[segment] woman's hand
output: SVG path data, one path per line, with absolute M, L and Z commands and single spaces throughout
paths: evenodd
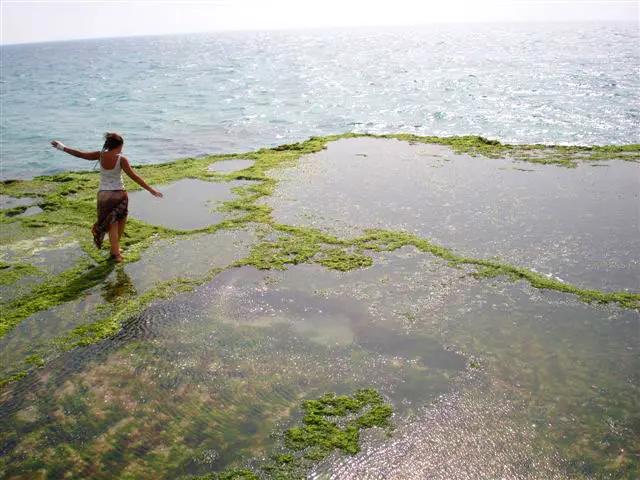
M 59 150 L 64 151 L 64 149 L 66 146 L 61 142 L 57 140 L 53 140 L 50 142 L 53 147 Z
M 50 143 L 53 147 L 75 157 L 80 158 L 87 160 L 99 160 L 100 158 L 101 152 L 97 151 L 91 152 L 85 152 L 81 151 L 68 147 L 61 142 L 57 140 L 52 140 Z
M 151 187 L 149 191 L 152 195 L 159 198 L 163 198 L 163 194 L 159 191 Z

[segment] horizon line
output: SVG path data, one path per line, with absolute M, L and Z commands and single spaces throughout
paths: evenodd
M 219 33 L 258 32 L 290 32 L 312 30 L 312 31 L 346 29 L 396 28 L 424 27 L 438 25 L 477 25 L 500 24 L 594 24 L 620 24 L 637 23 L 636 19 L 626 20 L 572 20 L 568 19 L 554 20 L 545 19 L 543 20 L 507 20 L 493 21 L 489 20 L 477 21 L 462 21 L 448 20 L 410 24 L 389 24 L 367 25 L 320 26 L 302 27 L 248 28 L 205 30 L 178 32 L 131 34 L 100 37 L 79 37 L 75 38 L 31 41 L 22 41 L 7 43 L 0 41 L 0 47 L 5 47 L 19 45 L 37 45 L 53 43 L 70 43 L 80 41 L 106 40 L 140 38 L 172 36 L 197 35 Z

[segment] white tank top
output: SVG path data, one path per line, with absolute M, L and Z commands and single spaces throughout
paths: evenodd
M 102 165 L 102 152 L 100 155 L 100 184 L 99 191 L 110 191 L 125 190 L 124 184 L 122 178 L 121 167 L 120 163 L 121 155 L 118 154 L 115 166 L 111 169 L 105 169 Z

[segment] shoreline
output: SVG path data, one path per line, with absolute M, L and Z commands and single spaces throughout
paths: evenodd
M 241 153 L 236 152 L 208 154 L 201 154 L 155 163 L 147 163 L 134 165 L 136 169 L 158 166 L 165 166 L 188 160 L 241 158 L 247 155 L 269 149 L 277 150 L 290 145 L 296 145 L 317 139 L 328 141 L 333 141 L 345 138 L 385 138 L 403 140 L 410 142 L 427 143 L 450 146 L 456 153 L 467 153 L 473 155 L 486 155 L 490 158 L 506 154 L 513 154 L 512 159 L 532 163 L 556 164 L 571 167 L 576 166 L 578 161 L 619 160 L 640 162 L 640 143 L 608 144 L 536 143 L 532 144 L 522 143 L 507 143 L 477 135 L 431 136 L 418 135 L 409 133 L 390 133 L 382 134 L 345 132 L 336 134 L 309 137 L 294 143 L 261 148 Z M 92 174 L 95 170 L 62 170 L 47 174 L 41 174 L 25 177 L 0 178 L 0 186 L 18 182 L 25 182 L 37 179 L 55 177 L 66 174 Z M 627 152 L 630 158 L 620 158 L 615 155 Z M 541 158 L 536 158 L 532 153 L 542 153 Z M 586 158 L 580 157 L 587 154 Z

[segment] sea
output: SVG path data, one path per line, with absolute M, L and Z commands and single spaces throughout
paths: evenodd
M 303 140 L 311 136 L 348 132 L 390 133 L 406 132 L 424 135 L 479 135 L 509 143 L 588 144 L 640 144 L 640 30 L 637 23 L 576 23 L 454 24 L 411 27 L 235 32 L 86 40 L 1 46 L 0 51 L 0 179 L 25 178 L 62 171 L 92 169 L 93 165 L 50 148 L 49 141 L 55 138 L 77 149 L 98 150 L 105 131 L 117 131 L 125 137 L 125 152 L 134 165 L 165 162 L 191 156 L 245 151 Z

